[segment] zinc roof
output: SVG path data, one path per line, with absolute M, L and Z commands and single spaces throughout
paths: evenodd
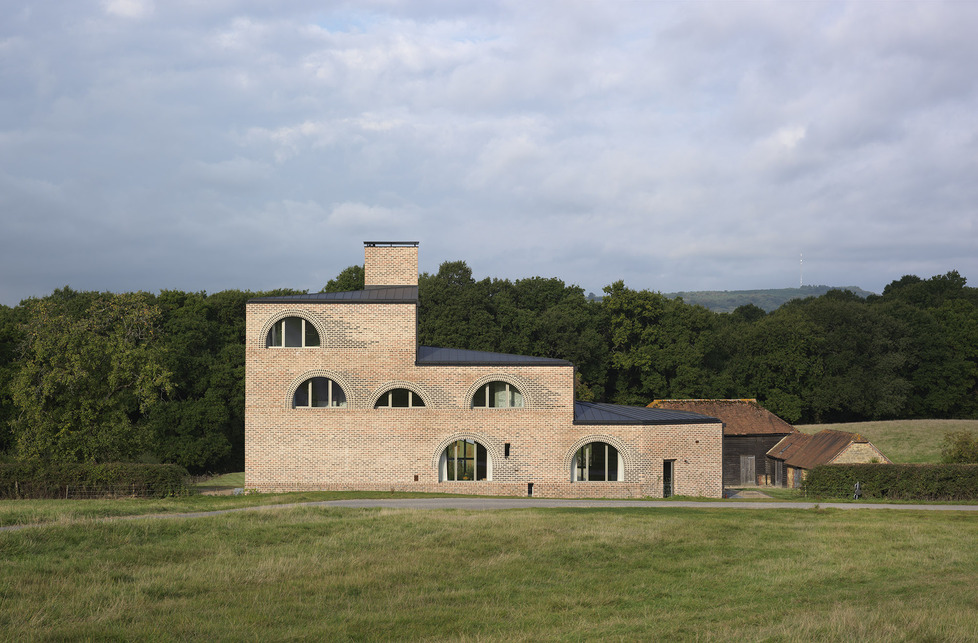
M 578 401 L 574 407 L 574 423 L 588 425 L 643 424 L 651 425 L 660 424 L 691 424 L 720 423 L 721 419 L 684 411 L 679 411 L 660 409 Z
M 447 365 L 460 366 L 470 365 L 519 366 L 572 366 L 572 363 L 566 360 L 551 358 L 527 356 L 492 352 L 423 346 L 419 346 L 417 353 L 417 365 Z
M 278 296 L 251 299 L 248 303 L 286 303 L 290 302 L 305 303 L 418 303 L 418 286 L 382 286 L 369 288 L 365 290 Z

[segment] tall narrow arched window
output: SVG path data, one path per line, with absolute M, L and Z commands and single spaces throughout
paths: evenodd
M 313 377 L 299 385 L 294 394 L 292 407 L 299 408 L 327 407 L 336 408 L 345 408 L 347 404 L 346 396 L 339 384 L 329 378 L 321 377 Z
M 266 347 L 320 347 L 320 337 L 313 323 L 301 317 L 287 317 L 277 321 L 269 330 L 266 340 Z
M 382 394 L 375 404 L 375 408 L 421 408 L 426 406 L 421 396 L 406 388 L 396 388 Z
M 487 407 L 496 408 L 506 408 L 523 407 L 523 395 L 515 386 L 503 381 L 493 381 L 479 387 L 473 396 L 472 403 L 473 408 Z
M 576 453 L 573 474 L 573 481 L 617 481 L 621 479 L 621 460 L 617 449 L 612 445 L 602 442 L 592 442 L 581 447 Z
M 490 465 L 486 448 L 481 444 L 473 440 L 461 439 L 450 443 L 443 453 L 441 460 L 441 479 L 448 481 L 481 481 L 488 480 L 490 476 Z

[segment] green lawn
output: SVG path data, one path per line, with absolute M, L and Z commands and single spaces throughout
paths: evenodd
M 975 587 L 978 582 L 978 516 L 971 514 L 904 511 L 654 509 L 518 510 L 489 512 L 306 508 L 194 518 L 42 526 L 0 535 L 0 638 L 11 640 L 117 639 L 186 640 L 460 640 L 464 641 L 657 640 L 661 639 L 810 641 L 814 640 L 965 641 L 978 639 Z
M 939 463 L 945 432 L 967 430 L 978 433 L 978 420 L 897 420 L 890 421 L 813 425 L 798 425 L 794 427 L 805 433 L 816 433 L 824 429 L 833 429 L 860 433 L 869 440 L 885 455 L 896 463 Z

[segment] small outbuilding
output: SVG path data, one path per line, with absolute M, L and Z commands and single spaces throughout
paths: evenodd
M 788 435 L 797 434 L 797 430 L 783 419 L 763 407 L 754 399 L 680 399 L 676 400 L 655 400 L 648 407 L 703 414 L 720 419 L 723 423 L 723 486 L 774 485 L 774 472 L 767 457 L 768 451 Z
M 773 473 L 773 485 L 787 487 L 799 487 L 807 472 L 816 466 L 824 464 L 883 463 L 891 462 L 867 439 L 860 434 L 829 429 L 825 429 L 816 434 L 795 433 L 785 437 L 766 453 Z

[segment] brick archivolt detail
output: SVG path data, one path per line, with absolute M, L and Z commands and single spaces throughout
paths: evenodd
M 396 381 L 385 384 L 370 396 L 369 408 L 374 408 L 381 396 L 395 389 L 401 388 L 410 390 L 422 399 L 426 408 L 435 408 L 435 405 L 429 393 L 419 387 L 416 383 L 404 381 Z
M 279 312 L 269 317 L 263 326 L 258 337 L 260 342 L 260 346 L 264 347 L 267 341 L 268 334 L 275 323 L 279 322 L 288 317 L 296 317 L 304 319 L 308 323 L 313 324 L 320 338 L 320 348 L 326 347 L 326 328 L 322 321 L 310 315 L 309 311 L 298 309 L 288 309 Z
M 505 382 L 517 388 L 523 397 L 523 407 L 475 407 L 475 410 L 480 410 L 484 408 L 488 408 L 492 411 L 498 410 L 503 411 L 507 408 L 520 409 L 518 408 L 535 409 L 535 404 L 534 397 L 530 389 L 529 383 L 521 377 L 512 374 L 502 373 L 493 373 L 482 377 L 475 381 L 469 388 L 464 401 L 467 407 L 472 407 L 472 400 L 477 391 L 491 382 L 498 381 Z
M 323 377 L 331 379 L 340 386 L 346 396 L 347 408 L 357 408 L 354 397 L 351 392 L 353 388 L 345 379 L 343 376 L 331 370 L 320 369 L 305 372 L 301 375 L 293 380 L 289 387 L 285 402 L 285 407 L 290 410 L 293 409 L 293 402 L 295 393 L 299 386 L 310 379 L 316 377 Z

